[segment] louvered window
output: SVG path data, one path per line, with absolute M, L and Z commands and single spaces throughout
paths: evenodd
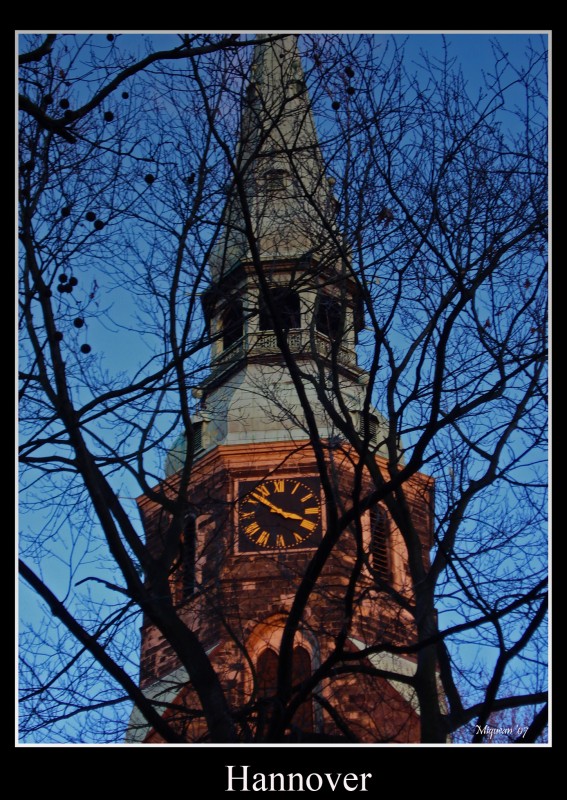
M 203 449 L 202 436 L 203 438 L 203 422 L 199 421 L 192 424 L 193 432 L 193 453 L 196 453 Z
M 367 414 L 369 415 L 361 414 L 360 419 L 360 433 L 364 439 L 368 439 L 369 442 L 374 443 L 376 442 L 378 437 L 379 423 L 378 419 L 375 415 Z
M 377 507 L 370 510 L 371 547 L 370 552 L 371 567 L 375 576 L 382 581 L 386 582 L 390 581 L 388 521 L 385 511 L 381 507 Z

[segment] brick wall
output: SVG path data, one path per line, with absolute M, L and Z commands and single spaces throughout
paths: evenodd
M 191 490 L 191 501 L 200 512 L 197 517 L 197 592 L 184 598 L 172 580 L 172 591 L 179 603 L 178 613 L 200 639 L 211 658 L 234 709 L 254 698 L 254 665 L 263 647 L 278 645 L 277 632 L 281 630 L 313 552 L 308 550 L 247 553 L 235 552 L 236 502 L 234 476 L 263 477 L 284 461 L 286 474 L 316 474 L 307 450 L 285 453 L 282 443 L 250 453 L 250 448 L 220 448 L 198 467 Z M 344 720 L 359 741 L 417 741 L 419 720 L 411 705 L 389 682 L 364 673 L 339 677 L 318 687 L 323 703 L 314 703 L 315 730 L 319 735 L 342 736 L 340 719 Z M 344 624 L 344 597 L 355 559 L 355 536 L 344 530 L 310 598 L 300 631 L 300 643 L 309 651 L 313 667 L 326 658 Z M 377 588 L 372 572 L 364 566 L 356 590 L 356 611 L 348 634 L 364 644 L 413 642 L 414 634 L 411 618 L 385 591 Z M 142 630 L 141 686 L 150 687 L 180 666 L 174 652 L 147 619 Z M 432 480 L 419 474 L 404 486 L 414 524 L 421 538 L 426 564 L 432 537 Z M 190 687 L 181 687 L 175 710 L 168 712 L 194 741 L 206 736 L 206 728 L 199 714 L 199 702 Z M 163 513 L 145 497 L 139 502 L 151 551 L 158 553 Z M 396 588 L 411 600 L 411 587 L 404 571 L 403 556 L 397 559 Z M 353 476 L 342 470 L 339 491 L 345 504 L 349 502 Z M 392 525 L 391 546 L 402 551 L 405 547 L 398 530 Z M 365 546 L 369 546 L 367 529 Z M 154 733 L 148 740 L 156 741 Z

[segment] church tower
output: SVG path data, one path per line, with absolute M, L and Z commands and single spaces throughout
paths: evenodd
M 209 373 L 193 392 L 199 403 L 189 435 L 182 434 L 169 452 L 162 491 L 174 490 L 190 445 L 193 459 L 188 498 L 190 508 L 178 556 L 171 570 L 170 589 L 180 617 L 200 639 L 218 675 L 245 742 L 263 741 L 279 712 L 285 742 L 417 742 L 420 718 L 412 691 L 402 679 L 415 669 L 411 659 L 377 651 L 357 660 L 356 653 L 382 643 L 399 644 L 413 640 L 412 618 L 398 598 L 412 599 L 404 541 L 382 502 L 356 509 L 373 488 L 371 474 L 360 468 L 340 420 L 351 423 L 379 469 L 387 475 L 386 422 L 367 400 L 368 377 L 357 361 L 357 337 L 364 324 L 362 297 L 336 222 L 336 200 L 324 164 L 294 34 L 271 40 L 258 36 L 243 104 L 240 139 L 220 235 L 209 260 L 210 286 L 201 299 L 212 344 Z M 207 732 L 191 680 L 158 630 L 147 620 L 142 628 L 141 687 L 147 696 L 166 705 L 164 712 L 188 742 L 207 741 Z M 426 475 L 415 475 L 408 483 L 406 492 L 427 562 L 432 533 L 432 482 Z M 149 496 L 138 499 L 150 551 L 158 551 L 165 510 Z M 283 713 L 281 649 L 290 612 L 297 616 Z M 134 711 L 128 741 L 160 742 L 159 736 Z M 373 669 L 388 670 L 390 679 L 371 674 Z

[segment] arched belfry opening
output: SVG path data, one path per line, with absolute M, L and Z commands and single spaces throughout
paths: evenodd
M 331 340 L 336 341 L 340 340 L 343 334 L 344 328 L 344 313 L 341 302 L 338 298 L 332 296 L 324 292 L 320 292 L 318 297 L 315 315 L 316 325 L 316 330 Z
M 259 304 L 259 327 L 260 331 L 273 330 L 278 321 L 277 316 L 283 330 L 301 329 L 301 320 L 300 297 L 296 290 L 283 286 L 276 286 L 269 289 L 269 300 L 261 296 Z
M 236 298 L 231 300 L 230 304 L 226 307 L 222 313 L 222 343 L 224 351 L 229 348 L 243 337 L 244 333 L 244 321 L 243 304 L 241 298 Z

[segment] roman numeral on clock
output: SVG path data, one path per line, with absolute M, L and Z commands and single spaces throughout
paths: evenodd
M 245 528 L 245 533 L 249 536 L 253 535 L 259 531 L 260 529 L 260 525 L 255 521 L 251 523 Z
M 263 546 L 267 545 L 269 541 L 270 535 L 267 531 L 262 531 L 258 536 L 256 540 L 256 541 L 259 545 Z

